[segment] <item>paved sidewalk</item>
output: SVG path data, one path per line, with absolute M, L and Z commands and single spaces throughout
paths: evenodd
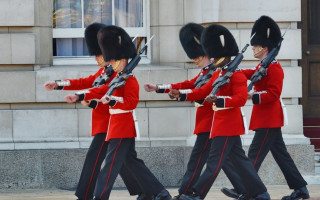
M 29 190 L 0 190 L 0 200 L 75 200 L 76 198 L 73 191 L 59 190 L 33 190 L 27 189 Z M 273 200 L 279 199 L 283 196 L 291 193 L 287 186 L 283 185 L 279 186 L 272 185 L 267 187 L 270 194 Z M 113 190 L 111 194 L 110 200 L 134 200 L 137 198 L 130 196 L 126 190 Z M 209 200 L 231 200 L 225 196 L 220 192 L 220 188 L 214 186 L 210 191 L 206 199 Z M 310 200 L 320 200 L 320 185 L 309 185 L 308 188 L 311 196 Z M 173 196 L 177 194 L 177 188 L 170 188 L 169 191 Z

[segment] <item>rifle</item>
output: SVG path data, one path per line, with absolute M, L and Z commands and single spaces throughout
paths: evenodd
M 195 86 L 195 88 L 199 88 L 206 84 L 210 79 L 211 78 L 213 73 L 216 71 L 216 67 L 212 64 L 209 64 L 209 68 L 207 73 L 205 75 L 201 74 L 197 79 L 194 84 Z
M 222 68 L 222 70 L 226 70 L 226 72 L 223 76 L 219 76 L 212 85 L 213 89 L 210 94 L 212 95 L 216 95 L 219 89 L 223 86 L 230 82 L 230 79 L 236 69 L 241 62 L 244 56 L 243 55 L 249 45 L 249 43 L 247 43 L 240 53 L 238 53 L 236 57 L 228 64 Z M 251 36 L 250 41 L 255 34 L 255 33 Z
M 119 76 L 115 78 L 110 82 L 108 86 L 109 88 L 106 94 L 107 96 L 111 96 L 116 89 L 122 87 L 126 82 L 125 80 L 129 78 L 130 76 L 130 74 L 133 70 L 138 64 L 141 59 L 141 56 L 140 56 L 145 50 L 152 39 L 153 39 L 154 35 L 153 35 L 145 45 L 139 52 L 127 65 L 124 70 L 122 70 L 119 74 Z
M 98 77 L 96 79 L 92 85 L 94 87 L 98 87 L 105 84 L 105 83 L 109 81 L 111 77 L 114 72 L 111 65 L 109 64 L 106 66 L 105 67 L 106 71 L 105 74 L 101 75 Z
M 281 37 L 279 42 L 278 42 L 277 46 L 272 49 L 267 56 L 261 63 L 259 70 L 258 70 L 252 75 L 250 79 L 251 81 L 248 87 L 248 91 L 249 93 L 252 89 L 254 84 L 261 80 L 263 76 L 264 76 L 267 74 L 267 70 L 270 64 L 275 58 L 277 56 L 281 46 L 282 42 L 287 31 L 289 27 L 288 27 L 285 32 Z

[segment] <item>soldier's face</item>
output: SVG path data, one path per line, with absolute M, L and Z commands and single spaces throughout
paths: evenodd
M 259 59 L 260 60 L 264 59 L 267 55 L 268 53 L 268 49 L 267 47 L 263 47 L 259 45 L 254 45 L 252 48 L 254 57 Z
M 99 55 L 95 57 L 95 59 L 99 67 L 106 67 L 104 66 L 108 65 L 108 63 L 104 61 L 103 55 Z
M 203 61 L 203 56 L 199 56 L 199 57 L 192 59 L 194 60 L 194 64 L 198 66 L 199 67 L 201 67 L 202 59 Z
M 126 65 L 126 60 L 124 59 L 120 59 L 122 60 L 111 60 L 110 63 L 111 64 L 114 71 L 118 73 L 119 72 L 120 72 L 124 69 Z

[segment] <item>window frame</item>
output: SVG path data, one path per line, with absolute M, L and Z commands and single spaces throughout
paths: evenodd
M 146 37 L 148 41 L 150 37 L 150 5 L 149 0 L 142 0 L 143 4 L 143 27 L 121 27 L 128 33 L 130 37 Z M 84 64 L 92 65 L 96 65 L 96 61 L 93 58 L 93 56 L 53 56 L 53 65 L 86 65 Z M 63 38 L 84 38 L 84 34 L 85 28 L 52 28 L 52 39 Z M 148 46 L 148 51 L 146 56 L 141 56 L 140 64 L 151 64 L 151 42 Z M 81 2 L 81 7 L 82 17 L 83 19 L 84 13 L 84 0 L 80 0 Z M 114 0 L 112 0 L 112 13 L 116 13 L 114 11 Z M 114 24 L 116 16 L 112 15 L 112 24 Z M 84 27 L 84 20 L 82 19 L 82 27 Z

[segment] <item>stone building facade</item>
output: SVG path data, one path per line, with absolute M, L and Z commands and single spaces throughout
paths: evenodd
M 78 104 L 66 104 L 63 97 L 71 92 L 61 91 L 46 92 L 43 86 L 46 81 L 67 78 L 84 77 L 97 71 L 97 66 L 88 64 L 66 65 L 55 65 L 55 59 L 53 55 L 53 30 L 52 21 L 53 5 L 52 0 L 0 0 L 0 7 L 0 132 L 0 188 L 32 188 L 43 187 L 74 188 L 77 182 L 87 148 L 91 140 L 90 134 L 91 124 L 90 110 Z M 248 42 L 253 23 L 261 15 L 268 15 L 278 22 L 282 32 L 288 28 L 278 59 L 282 64 L 285 75 L 283 94 L 289 117 L 289 125 L 283 128 L 284 138 L 290 152 L 302 173 L 311 182 L 315 179 L 314 170 L 314 149 L 310 144 L 310 140 L 303 136 L 302 107 L 299 103 L 302 93 L 302 71 L 297 61 L 301 58 L 301 31 L 297 25 L 301 18 L 301 0 L 267 1 L 241 0 L 144 0 L 147 10 L 148 37 L 155 34 L 146 64 L 141 64 L 134 70 L 140 84 L 140 101 L 137 109 L 141 138 L 137 143 L 138 155 L 143 158 L 154 173 L 167 186 L 177 186 L 183 174 L 195 138 L 192 134 L 194 126 L 195 108 L 192 102 L 178 102 L 170 100 L 165 94 L 145 93 L 141 86 L 146 83 L 168 83 L 177 82 L 194 77 L 200 71 L 192 65 L 181 47 L 178 36 L 180 28 L 189 21 L 203 24 L 218 23 L 224 25 L 231 30 L 240 48 Z M 270 155 L 269 155 L 259 174 L 267 184 L 285 184 L 285 180 Z M 251 68 L 257 64 L 249 47 L 240 68 Z M 249 122 L 252 105 L 248 100 L 244 109 Z M 243 137 L 244 145 L 248 145 L 253 137 L 252 132 Z M 230 184 L 222 174 L 216 184 Z M 123 186 L 119 179 L 116 186 Z

